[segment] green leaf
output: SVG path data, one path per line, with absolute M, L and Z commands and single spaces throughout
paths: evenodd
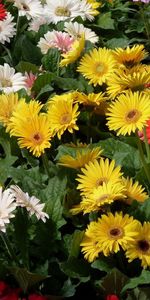
M 144 270 L 143 270 L 140 275 L 140 276 L 130 279 L 127 284 L 123 287 L 121 293 L 123 293 L 127 291 L 129 289 L 133 289 L 140 285 L 146 284 L 150 284 L 150 271 Z
M 139 299 L 144 300 L 149 300 L 150 298 L 150 292 L 149 288 L 144 288 L 142 289 L 136 288 L 133 290 L 128 292 L 128 296 L 127 296 L 126 300 L 141 300 Z
M 47 73 L 49 72 L 42 74 L 38 76 L 34 83 L 33 88 L 32 86 L 32 91 L 34 91 L 38 94 L 41 93 L 41 89 L 43 94 L 43 89 L 44 89 L 46 85 L 46 89 L 47 89 L 49 85 L 50 90 L 52 90 L 51 84 L 54 77 L 54 74 L 52 73 Z
M 80 244 L 82 240 L 84 235 L 84 231 L 82 231 L 76 230 L 73 235 L 72 241 L 71 243 L 71 247 L 69 257 L 78 257 L 78 256 L 80 252 Z
M 109 39 L 105 44 L 107 47 L 113 49 L 119 47 L 123 48 L 127 46 L 128 46 L 129 42 L 129 39 L 128 38 L 124 36 L 125 37 L 115 38 Z
M 110 258 L 100 257 L 100 258 L 93 262 L 91 265 L 92 268 L 97 269 L 101 271 L 107 272 L 107 273 L 111 271 L 114 266 L 114 263 L 112 259 Z
M 90 272 L 90 266 L 85 260 L 74 258 L 76 257 L 72 257 L 66 262 L 64 262 L 60 264 L 61 269 L 68 277 L 80 279 L 79 280 L 82 282 L 87 282 L 89 280 Z
M 115 267 L 114 269 L 103 278 L 102 277 L 101 284 L 101 285 L 104 291 L 107 295 L 110 294 L 114 294 L 119 295 L 121 291 L 128 279 L 128 277 L 126 276 L 117 269 Z
M 56 73 L 59 67 L 60 55 L 60 51 L 56 48 L 52 48 L 50 49 L 49 49 L 47 54 L 42 58 L 42 63 L 45 70 Z
M 100 14 L 97 22 L 100 28 L 107 29 L 115 29 L 114 23 L 114 19 L 111 18 L 111 12 L 105 12 L 107 13 Z
M 76 285 L 73 285 L 69 277 L 64 283 L 63 288 L 62 286 L 61 293 L 62 297 L 70 297 L 74 296 L 76 289 L 75 290 Z M 55 300 L 54 298 L 53 300 Z
M 21 61 L 20 61 L 18 65 L 17 64 L 16 69 L 18 72 L 25 73 L 25 72 L 30 73 L 30 72 L 35 73 L 33 74 L 39 73 L 39 67 L 36 65 L 29 62 Z
M 7 135 L 5 138 L 1 137 L 0 142 L 1 146 L 2 145 L 5 155 L 5 157 L 4 158 L 0 158 L 0 184 L 4 184 L 9 175 L 9 172 L 10 168 L 18 158 L 18 157 L 12 155 L 11 153 L 11 149 L 9 139 L 9 137 L 7 141 Z
M 67 90 L 71 91 L 69 90 L 76 90 L 83 91 L 85 89 L 82 83 L 83 82 L 81 82 L 76 79 L 70 78 L 66 78 L 56 77 L 54 80 L 54 84 L 58 86 L 60 88 L 65 91 Z
M 52 87 L 49 85 L 45 85 L 40 91 L 36 97 L 37 99 L 42 95 L 45 93 L 50 92 L 54 90 L 53 87 Z

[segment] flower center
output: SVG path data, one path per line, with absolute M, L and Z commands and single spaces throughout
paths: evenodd
M 144 240 L 140 240 L 139 242 L 138 240 L 138 248 L 143 252 L 148 252 L 146 251 L 150 250 L 150 245 L 148 241 Z
M 107 198 L 108 200 L 109 194 L 105 194 L 103 195 L 97 199 L 97 205 L 100 205 L 102 201 L 103 203 Z
M 33 137 L 34 142 L 37 144 L 41 144 L 42 138 L 41 134 L 39 133 L 35 133 Z
M 132 60 L 124 61 L 124 63 L 125 67 L 130 68 L 132 68 L 135 64 L 135 60 L 134 59 Z
M 26 11 L 30 11 L 29 5 L 28 7 L 26 4 L 22 4 L 22 9 Z
M 143 84 L 139 84 L 139 85 L 132 87 L 131 88 L 132 91 L 134 92 L 139 91 L 143 91 L 145 89 L 145 85 Z
M 123 232 L 122 229 L 115 227 L 116 228 L 112 228 L 109 232 L 109 235 L 113 238 L 117 238 L 122 236 Z
M 102 183 L 107 183 L 108 181 L 108 179 L 104 177 L 105 178 L 99 178 L 96 182 L 96 187 L 101 186 L 104 184 Z
M 139 117 L 140 119 L 141 113 L 142 112 L 140 112 L 136 109 L 134 109 L 132 110 L 127 113 L 125 118 L 128 123 L 130 123 L 138 121 Z
M 96 67 L 96 72 L 99 73 L 103 73 L 103 72 L 105 68 L 103 64 L 99 63 L 98 63 Z
M 68 113 L 64 114 L 60 117 L 60 123 L 61 125 L 70 123 L 71 119 L 71 115 Z
M 69 9 L 67 7 L 59 6 L 58 6 L 55 11 L 56 16 L 61 16 L 70 17 L 71 13 Z
M 1 87 L 12 87 L 12 82 L 10 80 L 6 79 L 1 79 L 0 82 Z

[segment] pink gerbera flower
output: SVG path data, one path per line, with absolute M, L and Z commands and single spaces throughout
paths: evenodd
M 4 20 L 7 14 L 7 12 L 3 4 L 0 4 L 0 21 Z

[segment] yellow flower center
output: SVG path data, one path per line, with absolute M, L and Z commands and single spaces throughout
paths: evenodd
M 59 6 L 58 6 L 55 11 L 56 16 L 61 16 L 70 17 L 71 13 L 69 9 L 67 7 Z
M 64 114 L 60 117 L 60 124 L 62 125 L 70 123 L 71 119 L 71 115 L 68 113 Z
M 130 123 L 137 122 L 142 114 L 136 109 L 134 109 L 130 111 L 126 114 L 125 118 L 128 123 Z
M 149 251 L 150 249 L 150 243 L 146 240 L 139 240 L 138 243 L 138 250 L 139 248 L 141 252 L 145 253 Z
M 0 81 L 1 87 L 12 87 L 12 82 L 10 80 L 6 79 L 1 79 Z
M 100 63 L 98 63 L 96 67 L 96 72 L 99 73 L 103 73 L 105 68 L 104 64 Z
M 108 181 L 108 179 L 104 177 L 105 178 L 99 178 L 96 182 L 96 187 L 101 186 L 104 184 L 102 183 L 107 183 Z
M 111 229 L 110 228 L 109 233 L 110 237 L 114 239 L 118 239 L 118 238 L 122 237 L 123 234 L 123 230 L 120 228 L 115 227 Z
M 33 139 L 36 144 L 41 144 L 41 143 L 43 140 L 43 138 L 41 134 L 40 133 L 36 133 L 33 135 Z

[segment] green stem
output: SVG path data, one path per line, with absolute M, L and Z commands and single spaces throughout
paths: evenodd
M 146 128 L 145 126 L 143 131 L 144 133 L 144 139 L 145 145 L 147 156 L 148 162 L 150 162 L 150 150 L 147 137 L 146 132 Z
M 142 145 L 140 140 L 137 134 L 137 144 L 139 151 L 140 156 L 144 170 L 147 177 L 149 184 L 150 182 L 150 173 L 148 168 L 147 165 L 143 151 Z
M 45 152 L 42 156 L 42 160 L 44 168 L 48 176 L 50 177 L 49 163 L 46 153 Z
M 18 259 L 15 253 L 14 252 L 14 251 L 8 238 L 6 234 L 0 233 L 2 234 L 0 234 L 4 244 L 7 250 L 10 257 L 17 265 L 19 264 Z

